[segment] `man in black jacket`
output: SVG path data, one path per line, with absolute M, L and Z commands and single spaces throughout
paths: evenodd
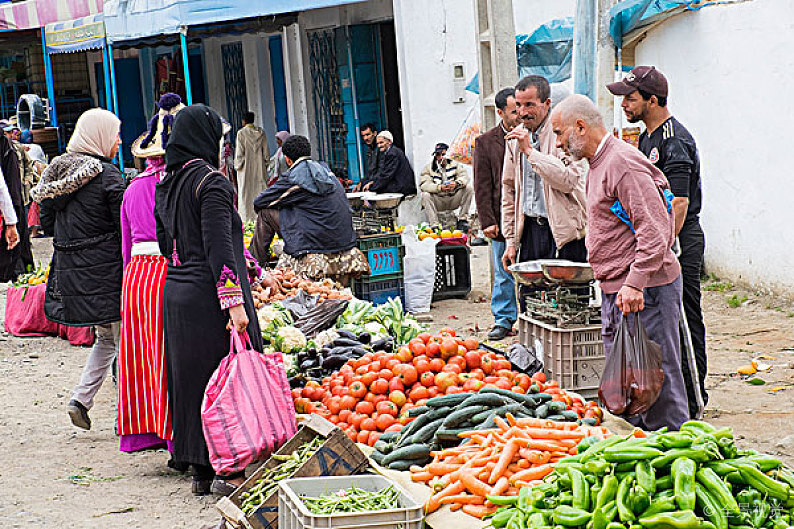
M 378 147 L 376 139 L 378 134 L 376 126 L 372 123 L 365 123 L 361 129 L 361 136 L 362 140 L 367 147 L 366 158 L 367 174 L 361 176 L 361 180 L 354 189 L 354 191 L 359 191 L 370 182 L 375 180 L 382 165 L 383 154 Z
M 393 145 L 393 135 L 388 131 L 383 131 L 377 135 L 377 143 L 383 157 L 381 167 L 376 178 L 364 187 L 364 191 L 370 191 L 378 193 L 400 193 L 405 196 L 416 195 L 417 191 L 414 173 L 407 158 L 401 149 Z

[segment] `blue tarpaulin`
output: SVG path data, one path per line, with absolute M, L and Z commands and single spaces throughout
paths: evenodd
M 181 27 L 224 22 L 248 18 L 260 17 L 360 2 L 364 0 L 280 0 L 233 2 L 226 0 L 105 0 L 104 9 L 107 37 L 110 42 L 133 40 L 159 35 L 176 34 Z
M 542 75 L 553 83 L 565 81 L 571 77 L 571 70 L 573 50 L 574 17 L 556 19 L 542 25 L 530 35 L 517 35 L 516 40 L 516 46 L 519 77 L 530 75 Z M 467 90 L 479 94 L 478 74 L 467 84 Z
M 610 25 L 609 32 L 616 46 L 621 47 L 623 42 L 623 36 L 634 30 L 645 26 L 675 10 L 697 10 L 706 6 L 733 3 L 733 0 L 624 0 L 614 5 L 610 10 Z

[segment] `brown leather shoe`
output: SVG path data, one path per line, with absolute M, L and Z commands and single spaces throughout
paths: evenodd
M 197 496 L 202 496 L 210 494 L 212 489 L 213 481 L 212 477 L 209 479 L 199 478 L 195 476 L 192 479 L 191 492 Z
M 81 402 L 72 399 L 67 406 L 67 411 L 73 424 L 74 425 L 85 430 L 91 430 L 91 421 L 88 415 L 88 410 Z

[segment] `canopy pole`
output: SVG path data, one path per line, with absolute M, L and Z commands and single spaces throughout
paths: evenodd
M 193 104 L 192 95 L 191 83 L 188 60 L 188 46 L 186 36 L 188 29 L 187 25 L 180 28 L 180 36 L 183 65 L 184 76 L 187 105 L 189 106 Z
M 109 61 L 112 97 L 113 106 L 115 115 L 119 118 L 119 111 L 116 86 L 115 71 L 112 45 L 106 41 L 106 46 Z M 124 168 L 124 162 L 121 148 L 120 146 L 117 154 L 119 167 L 123 174 Z
M 112 89 L 112 82 L 110 76 L 110 70 L 107 46 L 103 46 L 102 49 L 105 95 L 105 108 L 110 111 L 113 112 Z
M 51 58 L 47 52 L 45 30 L 43 26 L 40 31 L 41 33 L 44 69 L 48 102 L 50 109 L 50 122 L 51 126 L 56 127 L 58 126 L 56 113 L 54 93 L 55 95 L 53 72 Z

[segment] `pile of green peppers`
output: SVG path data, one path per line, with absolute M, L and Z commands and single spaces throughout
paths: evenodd
M 577 455 L 562 459 L 541 485 L 521 488 L 517 497 L 488 497 L 491 503 L 501 506 L 491 517 L 491 525 L 498 529 L 563 529 L 572 528 L 595 529 L 788 529 L 794 526 L 794 473 L 775 458 L 752 451 L 737 450 L 731 428 L 718 429 L 703 421 L 689 421 L 677 432 L 657 431 L 644 438 L 615 436 L 602 440 L 585 439 L 579 446 Z

